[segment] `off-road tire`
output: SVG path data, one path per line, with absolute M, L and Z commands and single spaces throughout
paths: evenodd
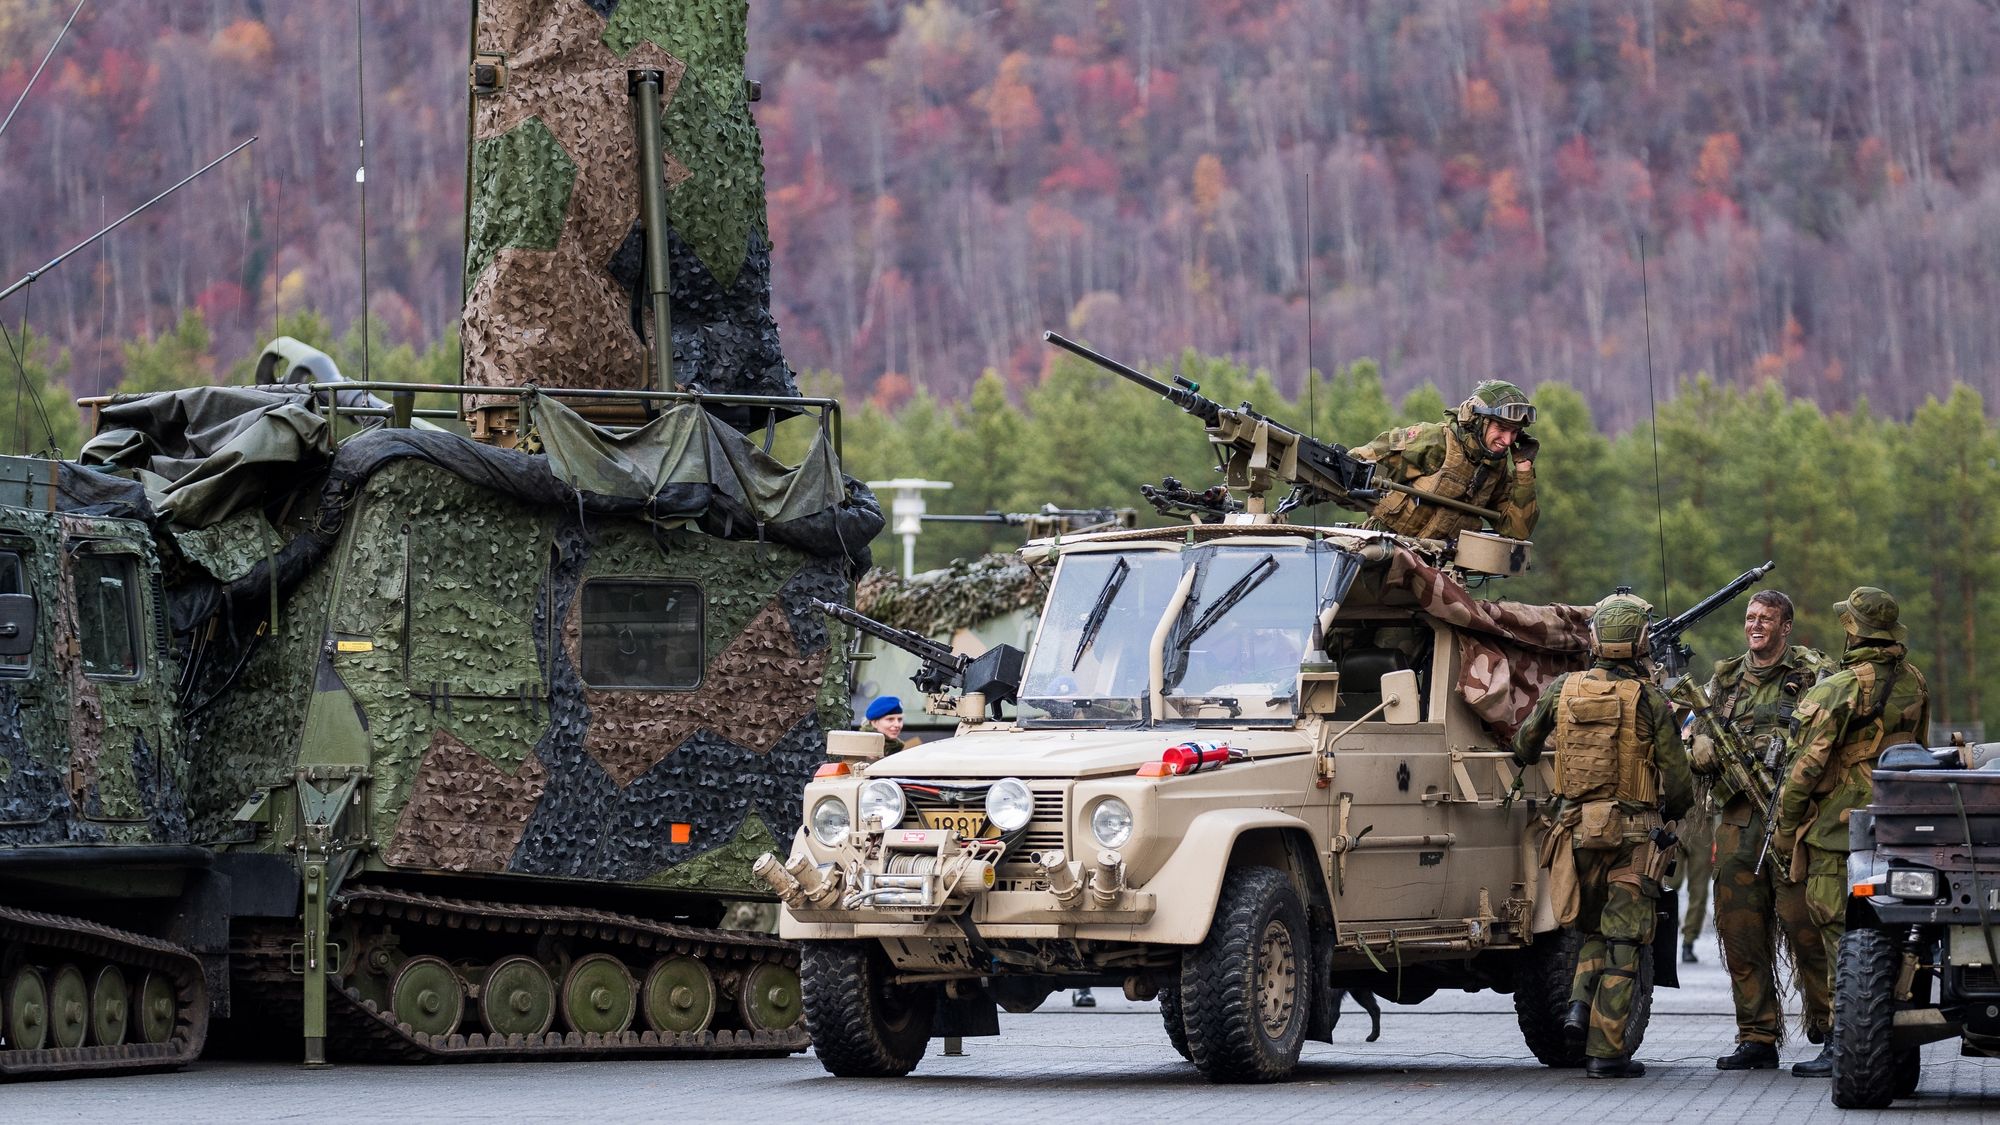
M 1192 1061 L 1188 1043 L 1187 1032 L 1182 1009 L 1178 984 L 1170 983 L 1160 989 L 1158 1001 L 1162 1018 L 1170 1043 L 1183 1059 Z
M 1562 1027 L 1573 988 L 1576 962 L 1586 936 L 1572 927 L 1539 936 L 1524 952 L 1513 998 L 1518 1023 L 1531 1054 L 1548 1067 L 1569 1069 L 1580 1068 L 1587 1062 L 1586 1040 L 1570 1040 Z M 1649 1023 L 1654 974 L 1654 952 L 1650 943 L 1640 949 L 1636 995 L 1632 1015 L 1625 1030 L 1628 1054 L 1638 1051 Z
M 1285 1079 L 1295 1069 L 1304 1040 L 1312 1005 L 1311 942 L 1305 912 L 1289 876 L 1269 867 L 1241 867 L 1228 871 L 1204 942 L 1183 954 L 1179 995 L 1189 1057 L 1208 1080 L 1220 1083 L 1270 1082 Z M 1283 998 L 1283 977 L 1288 971 L 1292 980 L 1289 1011 L 1275 1033 L 1267 1026 L 1265 1007 L 1274 997 Z
M 1895 940 L 1875 929 L 1855 929 L 1843 934 L 1837 952 L 1834 1010 L 1835 1014 L 1830 1040 L 1833 1058 L 1831 1093 L 1833 1104 L 1842 1108 L 1885 1108 L 1895 1099 L 1898 1085 L 1898 1058 L 1892 1043 L 1894 991 L 1902 959 Z
M 1899 1051 L 1895 1058 L 1893 1090 L 1895 1098 L 1899 1100 L 1915 1097 L 1921 1080 L 1921 1049 L 1913 1047 Z
M 924 1054 L 930 1036 L 936 1001 L 933 988 L 894 986 L 887 983 L 893 968 L 877 943 L 856 941 L 806 943 L 800 957 L 804 1018 L 818 1059 L 828 1072 L 839 1077 L 902 1077 L 915 1069 Z

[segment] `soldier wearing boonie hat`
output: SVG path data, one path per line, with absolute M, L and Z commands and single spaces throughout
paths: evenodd
M 1792 879 L 1806 879 L 1808 909 L 1828 951 L 1836 950 L 1844 929 L 1849 815 L 1873 799 L 1872 769 L 1883 748 L 1902 742 L 1923 742 L 1928 732 L 1928 688 L 1922 673 L 1907 660 L 1906 637 L 1895 598 L 1880 588 L 1863 586 L 1834 606 L 1847 636 L 1841 670 L 1811 688 L 1799 702 L 1787 750 L 1790 766 L 1778 795 L 1772 856 L 1792 855 Z M 1830 1049 L 1824 1047 L 1818 1057 L 1792 1066 L 1795 1076 L 1829 1077 L 1832 1067 Z

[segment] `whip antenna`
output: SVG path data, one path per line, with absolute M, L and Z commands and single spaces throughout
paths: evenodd
M 1640 232 L 1638 237 L 1639 257 L 1641 272 L 1646 366 L 1656 499 L 1656 526 L 1658 530 L 1662 583 L 1661 592 L 1662 604 L 1670 607 L 1667 552 L 1664 524 L 1663 490 L 1660 463 L 1655 382 L 1650 331 L 1650 307 L 1644 232 Z
M 0 135 L 3 135 L 21 106 L 65 37 L 87 0 L 79 0 L 78 4 L 59 32 L 56 38 L 17 99 L 4 121 L 0 121 Z
M 360 256 L 362 377 L 364 381 L 370 377 L 369 273 L 367 256 L 368 238 L 366 203 L 366 161 L 365 71 L 363 45 L 363 18 L 361 0 L 355 0 L 357 83 L 357 108 L 360 162 L 355 175 L 359 187 L 359 252 Z

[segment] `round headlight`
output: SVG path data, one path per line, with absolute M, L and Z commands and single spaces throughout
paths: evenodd
M 851 827 L 851 823 L 847 806 L 838 796 L 827 796 L 820 799 L 813 807 L 810 820 L 812 834 L 815 840 L 824 846 L 835 846 L 845 841 Z
M 902 821 L 905 810 L 905 799 L 901 787 L 893 781 L 882 779 L 873 779 L 863 783 L 859 795 L 859 815 L 863 826 L 878 818 L 883 828 L 894 828 Z
M 1092 834 L 1099 844 L 1107 848 L 1118 848 L 1130 840 L 1133 828 L 1133 814 L 1126 802 L 1116 797 L 1108 797 L 1096 804 L 1090 818 Z
M 1018 779 L 1008 778 L 996 782 L 988 791 L 985 804 L 987 814 L 992 823 L 1004 832 L 1013 832 L 1026 826 L 1033 815 L 1033 795 L 1025 783 Z

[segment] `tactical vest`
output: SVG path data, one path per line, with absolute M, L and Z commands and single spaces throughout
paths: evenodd
M 1853 670 L 1860 693 L 1843 741 L 1832 749 L 1814 794 L 1819 797 L 1828 794 L 1839 785 L 1854 766 L 1877 757 L 1883 748 L 1904 741 L 1923 742 L 1928 733 L 1900 727 L 1902 715 L 1889 716 L 1886 709 L 1899 680 L 1906 676 L 1914 678 L 1920 689 L 1925 686 L 1921 673 L 1905 661 L 1899 659 L 1891 667 L 1886 680 L 1878 681 L 1875 663 L 1856 664 Z
M 1492 472 L 1490 465 L 1467 456 L 1461 436 L 1451 431 L 1445 440 L 1445 459 L 1439 469 L 1409 482 L 1414 488 L 1451 499 L 1463 500 L 1484 507 L 1494 507 L 1509 482 L 1507 472 Z M 1479 528 L 1480 519 L 1439 505 L 1425 503 L 1406 493 L 1387 491 L 1371 512 L 1371 516 L 1393 533 L 1419 538 L 1450 539 L 1462 530 Z M 1392 442 L 1392 452 L 1400 452 L 1405 446 L 1400 441 Z
M 1615 800 L 1656 808 L 1660 799 L 1661 782 L 1647 743 L 1640 738 L 1637 723 L 1644 685 L 1642 680 L 1613 678 L 1599 668 L 1566 677 L 1556 706 L 1556 794 L 1572 802 Z

